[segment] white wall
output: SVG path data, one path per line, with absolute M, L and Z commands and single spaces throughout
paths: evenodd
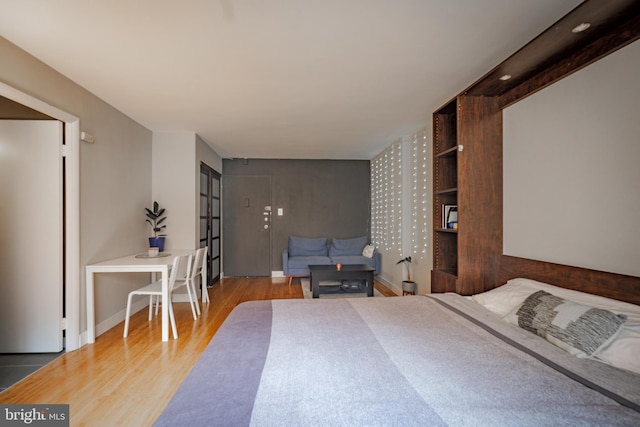
M 155 200 L 167 209 L 166 249 L 194 249 L 198 247 L 199 237 L 200 167 L 201 161 L 219 172 L 222 168 L 222 159 L 195 132 L 153 132 L 153 186 L 151 203 Z
M 199 247 L 200 177 L 200 165 L 202 161 L 219 172 L 222 167 L 222 160 L 195 132 L 153 132 L 153 180 L 152 201 L 155 200 L 167 210 L 167 222 L 165 250 L 178 249 L 194 249 Z M 184 296 L 176 295 L 174 301 L 187 301 Z M 186 290 L 178 290 L 176 294 L 184 294 Z
M 196 177 L 193 173 L 194 163 L 196 156 L 196 136 L 194 132 L 153 132 L 153 185 L 150 203 L 156 201 L 167 210 L 165 249 L 196 249 L 194 237 L 196 230 L 196 200 L 194 196 L 194 188 L 198 187 Z
M 504 110 L 504 254 L 636 276 L 640 276 L 640 156 L 640 117 L 637 104 L 640 97 L 638 74 L 640 67 L 640 42 L 636 42 Z
M 221 174 L 222 172 L 222 159 L 200 136 L 196 135 L 197 146 L 196 147 L 196 168 L 195 172 L 199 180 L 200 166 L 200 162 L 204 163 L 213 169 L 217 172 Z M 196 189 L 198 193 L 199 196 L 199 189 Z

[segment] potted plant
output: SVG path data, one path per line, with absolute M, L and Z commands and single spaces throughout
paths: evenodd
M 405 264 L 407 271 L 407 280 L 404 280 L 402 284 L 403 295 L 411 294 L 415 294 L 416 286 L 415 282 L 411 280 L 411 264 L 412 260 L 410 256 L 400 260 L 395 264 Z
M 157 247 L 160 252 L 164 251 L 165 238 L 166 234 L 157 234 L 166 228 L 165 219 L 166 221 L 165 208 L 160 208 L 158 201 L 154 201 L 153 206 L 153 210 L 145 208 L 147 220 L 145 221 L 152 227 L 153 233 L 153 237 L 149 237 L 149 247 Z

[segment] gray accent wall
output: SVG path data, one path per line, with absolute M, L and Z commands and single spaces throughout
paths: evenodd
M 223 159 L 223 175 L 271 175 L 272 190 L 272 271 L 283 271 L 281 253 L 287 246 L 289 236 L 347 238 L 369 235 L 370 229 L 370 162 L 366 160 L 306 160 L 286 159 L 282 160 L 266 159 Z M 278 209 L 283 209 L 283 215 L 278 217 Z M 233 218 L 224 218 L 223 221 L 233 221 Z M 224 240 L 234 236 L 223 236 Z

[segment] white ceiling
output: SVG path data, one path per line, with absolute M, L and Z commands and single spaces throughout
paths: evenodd
M 153 131 L 194 131 L 223 157 L 252 158 L 371 159 L 394 141 L 429 125 L 431 113 L 579 4 L 577 0 L 95 0 L 0 0 L 0 34 Z

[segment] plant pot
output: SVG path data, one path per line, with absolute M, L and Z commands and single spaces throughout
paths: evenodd
M 416 289 L 416 285 L 415 282 L 411 281 L 403 281 L 402 284 L 403 295 L 410 294 L 415 294 Z
M 164 236 L 162 237 L 149 237 L 149 247 L 156 247 L 159 249 L 159 253 L 164 251 L 165 237 Z

